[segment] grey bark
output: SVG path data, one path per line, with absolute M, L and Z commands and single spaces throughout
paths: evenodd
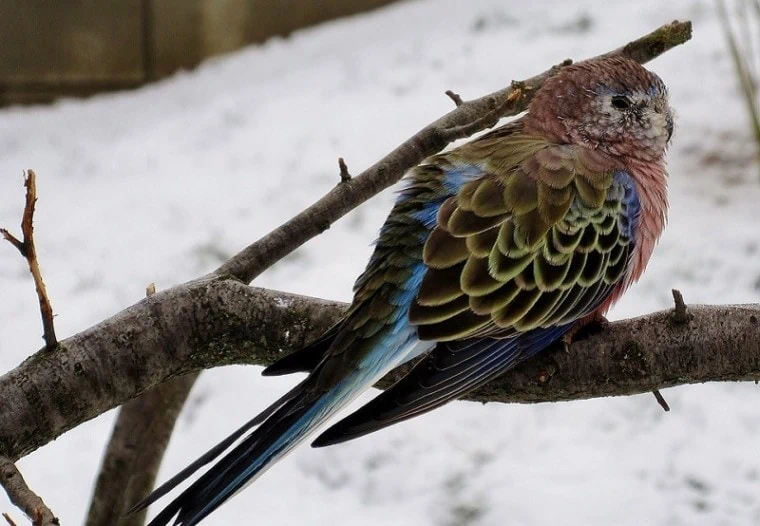
M 199 373 L 192 373 L 171 379 L 151 389 L 142 395 L 125 403 L 120 410 L 99 471 L 85 526 L 142 526 L 145 522 L 147 510 L 128 515 L 124 514 L 131 505 L 144 499 L 153 489 L 160 464 L 181 410 L 188 395 Z
M 0 485 L 5 488 L 11 502 L 17 507 L 23 511 L 32 522 L 33 526 L 59 526 L 59 520 L 45 504 L 40 497 L 31 490 L 26 483 L 23 477 L 16 467 L 14 463 L 7 458 L 0 456 Z M 4 514 L 7 521 L 11 523 L 10 519 Z
M 344 310 L 344 304 L 251 287 L 231 279 L 211 278 L 178 286 L 150 297 L 91 328 L 59 343 L 57 352 L 40 351 L 0 379 L 0 455 L 16 460 L 80 424 L 173 377 L 202 369 L 231 364 L 268 364 L 289 351 L 298 348 L 335 322 Z M 611 324 L 604 332 L 573 344 L 570 353 L 550 351 L 466 397 L 478 401 L 521 402 L 555 401 L 640 393 L 677 385 L 715 381 L 760 380 L 760 305 L 690 306 L 687 323 L 675 323 L 669 310 Z M 391 375 L 381 386 L 387 385 L 399 375 Z M 258 405 L 265 407 L 270 400 L 261 400 Z

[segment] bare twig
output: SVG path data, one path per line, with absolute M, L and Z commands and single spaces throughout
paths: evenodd
M 755 140 L 756 147 L 760 148 L 760 111 L 756 99 L 756 85 L 757 79 L 753 78 L 751 66 L 747 62 L 746 50 L 742 50 L 738 42 L 738 39 L 733 29 L 723 0 L 717 0 L 717 7 L 724 33 L 725 38 L 734 64 L 734 68 L 737 76 L 751 125 Z
M 6 240 L 10 242 L 15 248 L 17 248 L 23 257 L 26 257 L 25 253 L 26 253 L 25 247 L 23 242 L 19 240 L 14 236 L 7 230 L 3 228 L 0 228 L 0 232 Z
M 59 526 L 59 521 L 38 495 L 37 495 L 29 488 L 21 474 L 11 460 L 5 457 L 0 457 L 0 484 L 5 490 L 12 504 L 20 509 L 32 520 L 33 526 Z M 11 525 L 13 523 L 5 513 L 4 516 Z
M 463 104 L 463 101 L 460 95 L 456 93 L 451 90 L 446 90 L 445 93 L 454 103 L 456 107 L 458 107 Z
M 652 391 L 652 392 L 656 399 L 658 403 L 662 408 L 665 412 L 669 412 L 670 410 L 669 404 L 667 402 L 664 398 L 659 390 L 656 389 Z
M 7 513 L 3 513 L 2 515 L 4 519 L 5 519 L 9 526 L 17 526 L 15 522 L 13 520 Z
M 689 318 L 686 305 L 684 301 L 682 293 L 676 289 L 672 289 L 672 293 L 675 305 L 673 312 L 672 317 L 673 322 L 677 324 L 683 324 L 688 322 Z
M 44 339 L 47 349 L 54 349 L 57 344 L 54 327 L 52 306 L 49 300 L 38 262 L 34 240 L 33 229 L 33 222 L 36 200 L 36 175 L 30 168 L 27 172 L 25 179 L 26 195 L 25 205 L 21 225 L 23 241 L 21 241 L 10 233 L 7 229 L 1 228 L 0 232 L 4 238 L 17 248 L 23 257 L 27 260 L 34 282 L 39 301 L 44 333 Z
M 410 169 L 428 157 L 440 151 L 450 143 L 496 125 L 501 118 L 517 114 L 525 110 L 544 81 L 570 62 L 566 61 L 541 74 L 475 100 L 464 102 L 445 116 L 428 125 L 368 169 L 344 184 L 339 185 L 311 206 L 234 256 L 215 271 L 215 275 L 228 275 L 248 284 L 262 272 L 303 244 L 328 228 L 335 221 L 371 197 L 395 183 Z M 691 23 L 675 21 L 602 56 L 621 55 L 643 63 L 651 60 L 668 50 L 691 39 Z
M 352 177 L 349 172 L 348 168 L 343 158 L 344 157 L 339 157 L 338 160 L 341 182 L 344 183 L 350 181 Z

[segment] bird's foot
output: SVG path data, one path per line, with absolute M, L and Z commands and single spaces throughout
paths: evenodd
M 562 339 L 564 346 L 565 352 L 570 352 L 570 348 L 573 342 L 580 340 L 590 335 L 604 331 L 610 323 L 605 316 L 599 313 L 593 313 L 583 318 L 582 318 L 564 335 Z

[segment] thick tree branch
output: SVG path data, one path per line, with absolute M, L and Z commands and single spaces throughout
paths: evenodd
M 217 366 L 242 363 L 266 365 L 333 325 L 343 312 L 344 304 L 246 286 L 232 279 L 211 278 L 182 285 L 154 295 L 87 330 L 59 343 L 57 353 L 38 353 L 0 379 L 0 453 L 14 460 L 40 447 L 70 429 L 177 375 Z M 570 352 L 547 352 L 468 396 L 472 400 L 510 402 L 541 402 L 640 393 L 677 385 L 713 381 L 760 380 L 760 306 L 689 306 L 690 318 L 686 324 L 673 323 L 671 310 L 611 324 L 604 332 L 573 344 Z M 394 373 L 379 385 L 384 386 L 399 376 Z
M 326 230 L 337 220 L 371 197 L 400 180 L 407 171 L 431 155 L 440 152 L 450 143 L 496 125 L 501 118 L 518 114 L 526 110 L 535 93 L 549 77 L 572 61 L 568 60 L 543 73 L 523 81 L 513 82 L 511 86 L 477 99 L 459 103 L 454 110 L 424 128 L 365 171 L 337 186 L 317 202 L 284 224 L 246 248 L 217 269 L 216 275 L 230 275 L 248 284 L 265 270 L 303 244 Z M 691 38 L 691 22 L 674 21 L 605 55 L 609 56 L 622 55 L 642 63 L 650 61 L 670 49 L 686 42 Z
M 35 206 L 37 200 L 36 187 L 36 175 L 34 171 L 29 169 L 25 177 L 26 196 L 21 225 L 23 241 L 15 237 L 6 228 L 0 228 L 0 234 L 16 248 L 27 261 L 31 273 L 34 281 L 39 303 L 43 326 L 44 340 L 48 349 L 54 349 L 57 343 L 53 320 L 53 312 L 42 276 L 37 257 L 33 231 L 33 222 Z
M 87 517 L 86 526 L 142 526 L 145 522 L 147 511 L 125 515 L 128 505 L 142 500 L 151 492 L 162 460 L 181 410 L 200 373 L 196 372 L 171 379 L 155 387 L 138 397 L 127 402 L 121 407 L 100 468 Z M 155 283 L 146 287 L 146 295 L 150 296 L 156 293 Z
M 27 515 L 32 522 L 33 526 L 59 526 L 59 521 L 38 495 L 35 494 L 27 485 L 23 477 L 12 461 L 4 457 L 0 457 L 0 484 L 6 491 L 10 501 Z M 11 521 L 8 516 L 5 516 L 6 520 Z

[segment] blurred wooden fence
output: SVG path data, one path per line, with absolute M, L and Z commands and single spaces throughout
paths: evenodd
M 0 0 L 0 105 L 48 101 L 62 95 L 82 96 L 100 91 L 130 88 L 166 76 L 181 68 L 191 68 L 207 57 L 233 50 L 252 42 L 261 42 L 274 35 L 285 35 L 296 29 L 381 6 L 395 0 Z

